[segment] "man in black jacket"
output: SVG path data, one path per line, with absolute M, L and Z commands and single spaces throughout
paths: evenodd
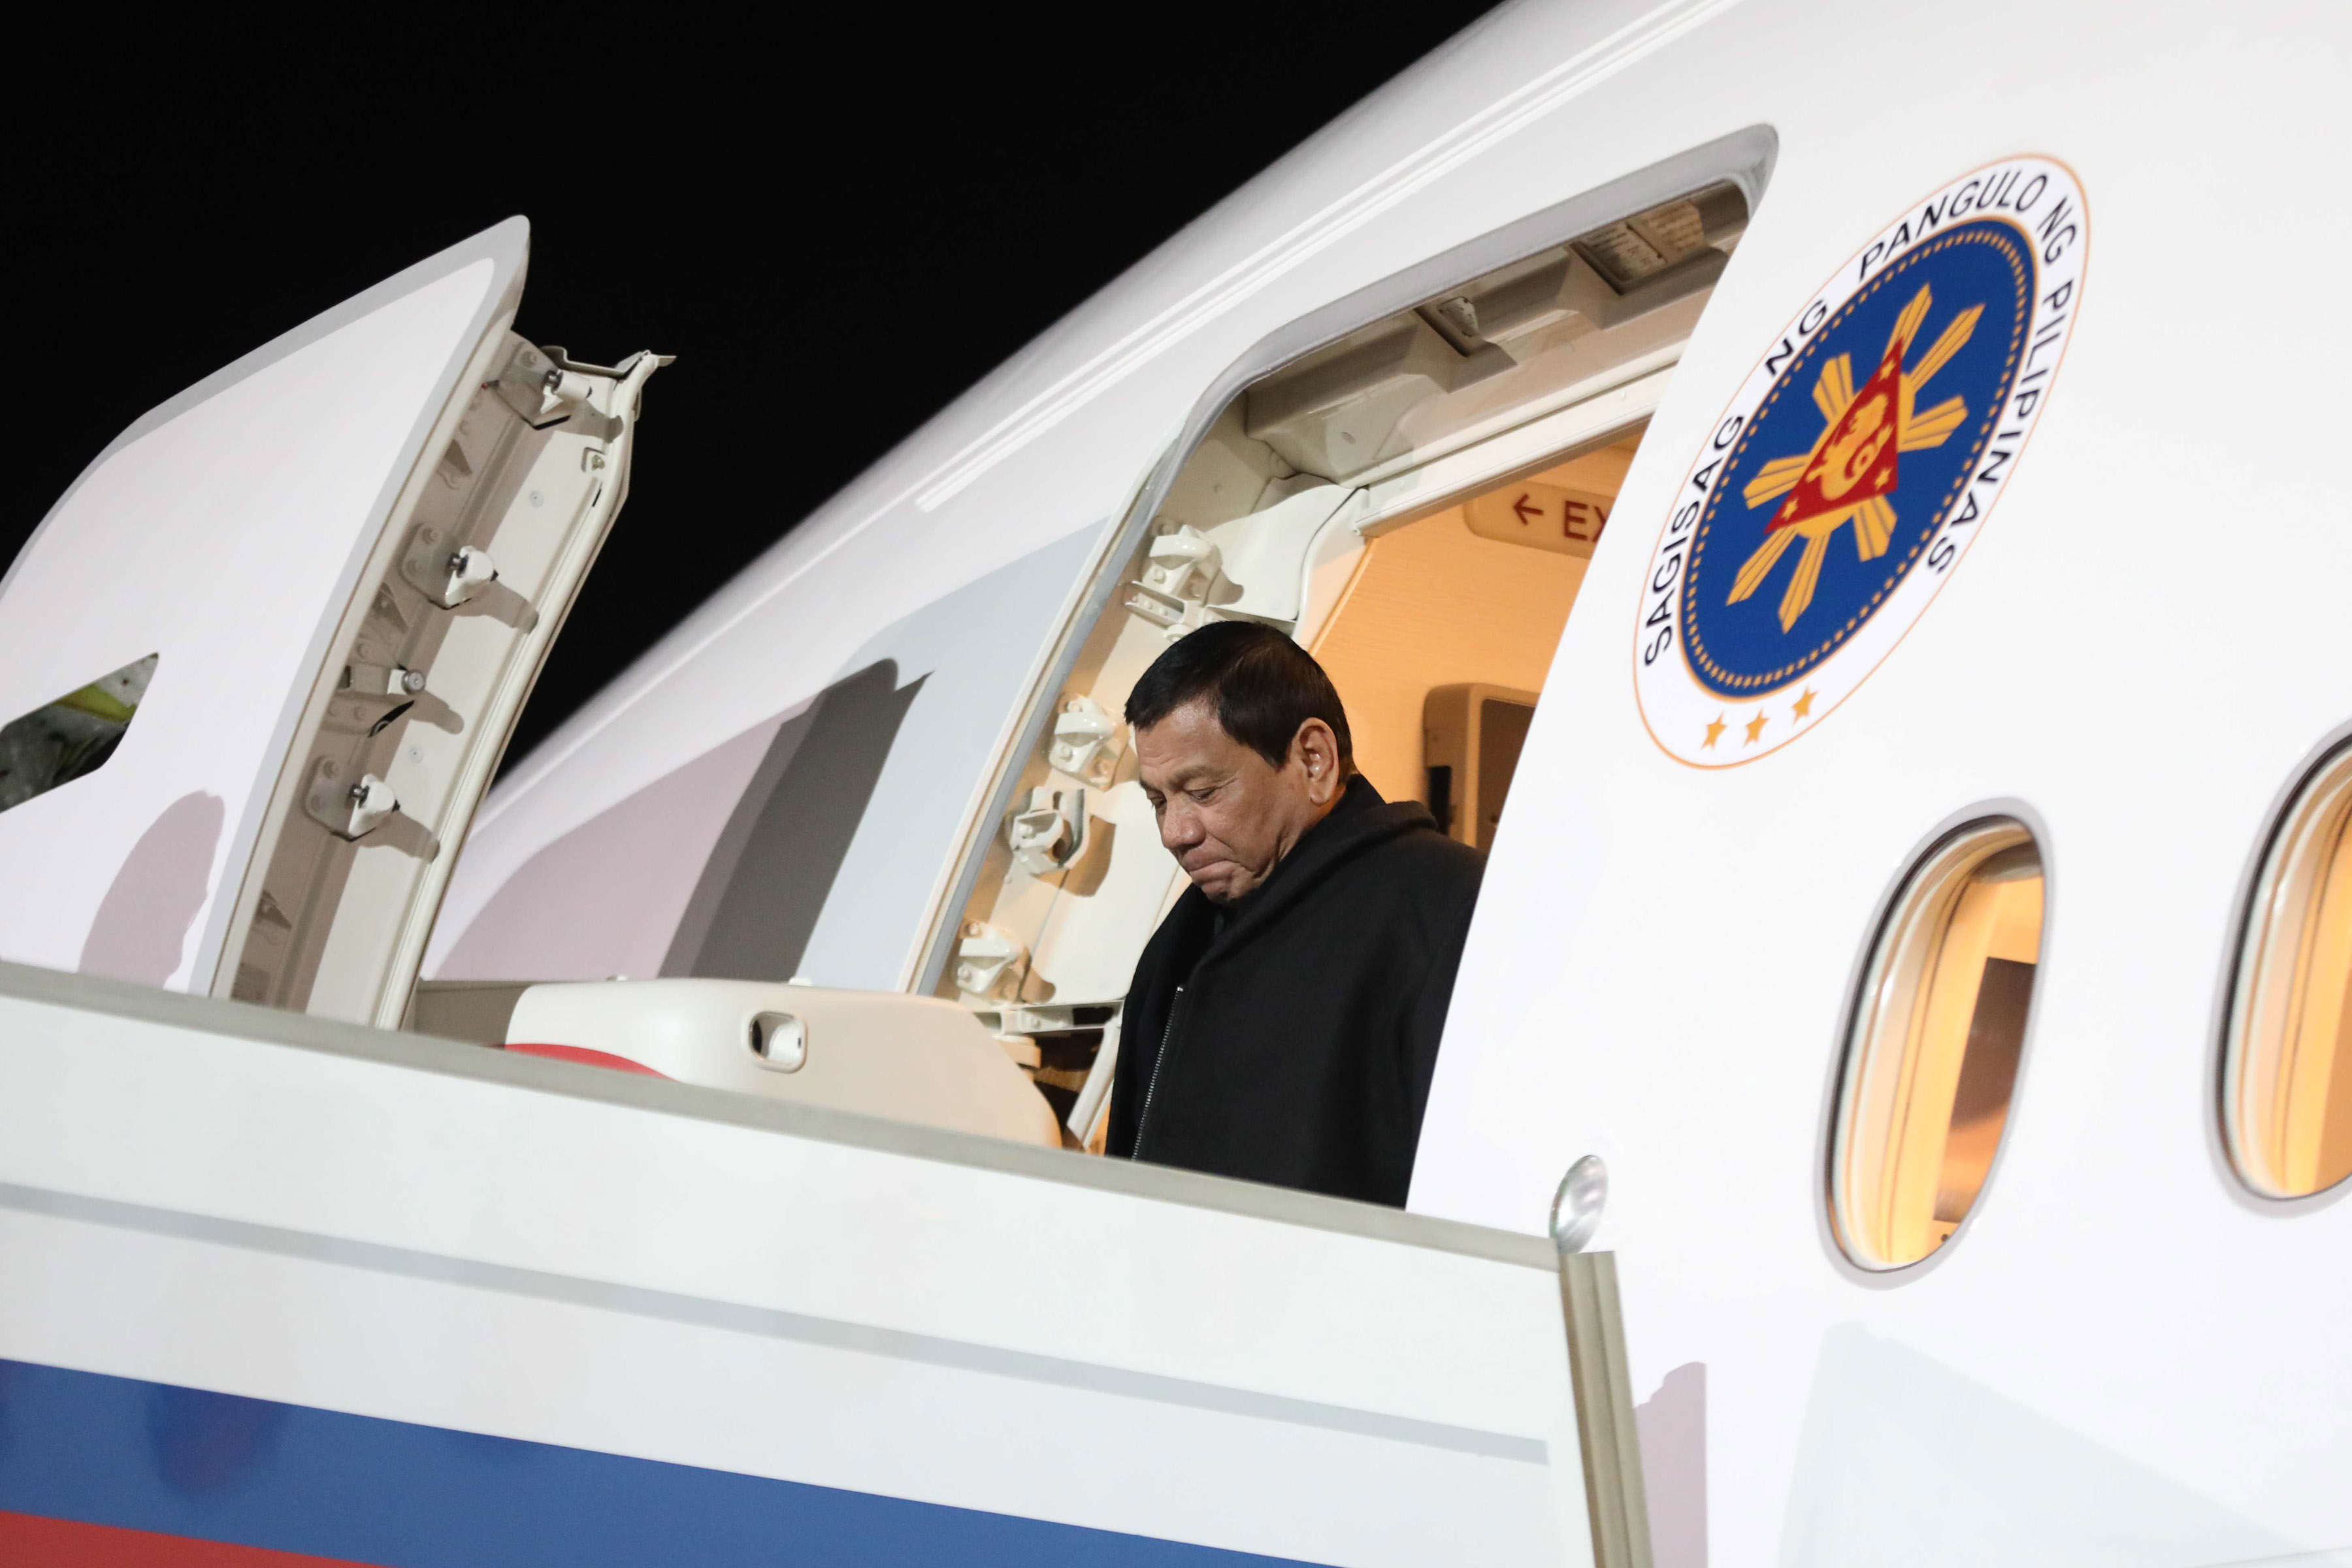
M 1310 655 L 1270 626 L 1229 621 L 1202 626 L 1169 648 L 1136 683 L 1127 706 L 1143 785 L 1159 816 L 1162 839 L 1192 880 L 1145 949 L 1127 997 L 1112 1100 L 1109 1154 L 1400 1206 L 1404 1204 L 1444 1017 L 1481 875 L 1479 855 L 1444 835 L 1422 805 L 1387 803 L 1353 767 L 1348 723 L 1335 688 Z

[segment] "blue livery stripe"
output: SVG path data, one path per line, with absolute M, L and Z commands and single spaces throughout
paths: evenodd
M 603 1565 L 890 1564 L 894 1568 L 1242 1568 L 1292 1561 L 896 1498 L 375 1418 L 19 1362 L 0 1361 L 0 1510 L 400 1568 L 598 1568 Z

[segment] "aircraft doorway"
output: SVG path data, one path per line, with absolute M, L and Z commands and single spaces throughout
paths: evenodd
M 1512 778 L 1562 633 L 1645 426 L 1747 221 L 1746 197 L 1721 183 L 1633 213 L 1328 342 L 1247 384 L 1220 410 L 1097 578 L 1094 613 L 1071 629 L 1059 675 L 1035 700 L 1032 749 L 1013 758 L 962 865 L 968 895 L 932 948 L 933 994 L 968 1007 L 1004 1041 L 1073 1135 L 1098 1143 L 1124 994 L 1144 944 L 1183 888 L 1138 777 L 1123 710 L 1133 684 L 1168 646 L 1213 620 L 1249 620 L 1276 627 L 1317 655 L 1348 710 L 1358 768 L 1386 799 L 1421 801 L 1463 843 L 1508 854 L 1503 822 Z
M 1342 300 L 1267 341 L 1196 416 L 1180 458 L 1160 468 L 1107 534 L 1078 530 L 874 633 L 820 703 L 773 712 L 541 846 L 445 950 L 434 983 L 415 996 L 418 1026 L 623 1057 L 663 1073 L 814 1104 L 823 1074 L 774 1058 L 767 1025 L 701 1028 L 691 1049 L 646 1062 L 654 1026 L 719 984 L 778 986 L 754 1011 L 797 1019 L 827 1001 L 780 991 L 795 982 L 867 1009 L 825 1016 L 809 1062 L 882 1060 L 856 1042 L 938 1026 L 947 1056 L 975 1057 L 1035 1091 L 1046 1125 L 989 1129 L 1030 1142 L 1099 1135 L 1129 984 L 1145 945 L 1185 886 L 1138 777 L 1125 707 L 1137 680 L 1168 647 L 1215 620 L 1254 623 L 1297 640 L 1328 669 L 1350 716 L 1358 767 L 1388 800 L 1422 802 L 1454 837 L 1490 855 L 1512 853 L 1513 776 L 1548 684 L 1554 655 L 1633 457 L 1748 220 L 1744 186 L 1725 181 L 1657 192 L 1627 214 L 1504 261 L 1441 257 L 1343 331 Z M 978 1125 L 907 1076 L 868 1072 L 825 1103 L 940 1125 Z M 821 740 L 841 693 L 871 685 L 887 712 L 845 776 Z M 521 999 L 555 980 L 593 989 L 575 998 Z
M 1174 515 L 1159 518 L 1079 657 L 985 859 L 938 994 L 975 1010 L 1022 1063 L 1073 1136 L 1099 1151 L 1107 1126 L 1108 1088 L 1126 988 L 1145 942 L 1184 887 L 1139 782 L 1123 710 L 1133 681 L 1174 640 L 1210 619 L 1260 619 L 1289 631 L 1329 673 L 1349 716 L 1357 768 L 1386 799 L 1422 802 L 1453 837 L 1492 854 L 1517 762 L 1594 547 L 1605 532 L 1644 426 L 1587 432 L 1572 447 L 1528 458 L 1526 438 L 1488 458 L 1486 478 L 1465 490 L 1433 496 L 1419 473 L 1394 487 L 1299 488 L 1310 526 L 1296 525 L 1284 566 L 1298 585 L 1286 602 L 1233 579 L 1238 570 L 1263 574 L 1263 546 L 1229 524 L 1205 551 L 1202 531 Z M 1255 602 L 1284 615 L 1247 616 L 1238 606 Z

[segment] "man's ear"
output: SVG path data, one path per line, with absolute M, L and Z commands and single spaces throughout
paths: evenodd
M 1336 735 L 1328 723 L 1315 717 L 1303 721 L 1291 744 L 1291 761 L 1303 769 L 1308 800 L 1318 807 L 1330 804 L 1345 786 Z

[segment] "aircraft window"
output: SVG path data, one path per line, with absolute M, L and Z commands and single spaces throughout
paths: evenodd
M 152 653 L 0 727 L 0 811 L 6 810 L 97 770 L 110 758 L 136 714 L 160 658 Z
M 1277 626 L 1310 649 L 1329 673 L 1349 710 L 1357 766 L 1386 798 L 1429 804 L 1456 837 L 1490 847 L 1553 655 L 1654 402 L 1747 220 L 1739 188 L 1717 184 L 1566 240 L 1345 336 L 1251 384 L 1225 407 L 1181 464 L 1123 556 L 1099 619 L 1076 629 L 1069 666 L 1039 699 L 1041 733 L 1000 788 L 1004 808 L 972 850 L 971 893 L 930 949 L 937 994 L 961 1002 L 1008 1043 L 1076 1138 L 1100 1137 L 1124 993 L 1143 944 L 1183 886 L 1139 784 L 1123 712 L 1133 682 L 1168 644 L 1211 620 L 1248 619 Z
M 2352 1175 L 2352 745 L 2325 761 L 2297 794 L 2275 832 L 2249 909 L 2228 1026 L 2222 1087 L 2222 1121 L 2232 1162 L 2243 1181 L 2263 1195 L 2284 1198 L 2318 1193 Z
M 1839 1239 L 1853 1261 L 1874 1271 L 1901 1268 L 1929 1257 L 1958 1229 L 1980 1194 L 2003 1131 L 2023 1042 L 2041 948 L 2044 902 L 2043 864 L 2031 832 L 2015 821 L 1997 818 L 1969 826 L 1937 844 L 1906 881 L 1875 939 L 1848 1039 L 1830 1175 L 1830 1195 Z

